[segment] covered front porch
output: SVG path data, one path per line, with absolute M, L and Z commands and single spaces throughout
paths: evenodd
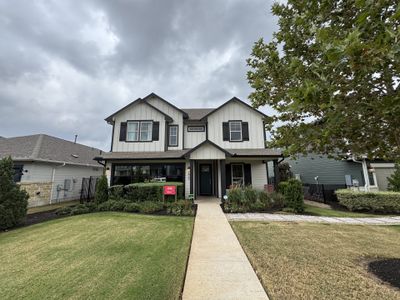
M 268 155 L 268 149 L 257 149 L 259 153 L 250 153 L 247 156 L 248 151 L 236 151 L 229 149 L 226 150 L 221 148 L 209 141 L 208 141 L 189 151 L 185 154 L 187 168 L 186 187 L 187 197 L 192 194 L 195 199 L 201 196 L 209 196 L 221 198 L 226 194 L 228 189 L 233 186 L 243 186 L 250 185 L 256 189 L 261 190 L 270 189 L 275 189 L 279 181 L 278 174 L 278 160 L 281 155 Z

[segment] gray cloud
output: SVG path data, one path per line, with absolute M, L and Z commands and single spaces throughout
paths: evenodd
M 276 19 L 269 14 L 272 1 L 254 0 L 247 1 L 231 0 L 207 1 L 140 1 L 116 0 L 88 1 L 83 4 L 73 1 L 12 1 L 0 0 L 0 33 L 2 40 L 0 51 L 0 136 L 14 136 L 41 132 L 69 139 L 78 133 L 80 142 L 109 150 L 111 128 L 102 119 L 135 98 L 144 96 L 153 91 L 179 106 L 186 107 L 217 106 L 233 96 L 246 99 L 250 91 L 246 78 L 247 69 L 245 60 L 249 56 L 253 43 L 260 37 L 270 39 L 276 27 Z

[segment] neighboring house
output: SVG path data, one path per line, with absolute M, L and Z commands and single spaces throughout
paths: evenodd
M 320 184 L 346 187 L 356 185 L 363 189 L 367 183 L 370 190 L 379 190 L 386 191 L 388 183 L 387 179 L 394 171 L 394 164 L 377 161 L 370 161 L 366 160 L 364 169 L 362 161 L 355 161 L 348 159 L 337 160 L 324 155 L 310 154 L 306 156 L 298 156 L 297 159 L 285 159 L 285 162 L 289 163 L 291 170 L 295 177 L 299 178 L 304 184 Z
M 111 151 L 98 156 L 98 160 L 106 163 L 106 172 L 110 185 L 125 184 L 146 180 L 156 180 L 179 181 L 185 183 L 185 197 L 192 193 L 195 197 L 201 195 L 221 197 L 226 194 L 226 190 L 233 184 L 251 185 L 257 189 L 263 189 L 266 184 L 276 184 L 275 173 L 277 162 L 281 157 L 281 151 L 265 148 L 265 127 L 263 121 L 265 115 L 237 98 L 233 98 L 217 108 L 187 109 L 180 109 L 153 93 L 143 98 L 139 98 L 105 119 L 112 127 Z
M 103 172 L 103 166 L 93 160 L 95 156 L 101 155 L 102 151 L 97 149 L 43 134 L 0 139 L 0 158 L 11 156 L 14 162 L 15 176 L 15 180 L 30 194 L 29 207 L 44 205 L 68 200 L 79 199 L 80 197 L 82 182 L 83 178 L 94 176 L 100 176 Z

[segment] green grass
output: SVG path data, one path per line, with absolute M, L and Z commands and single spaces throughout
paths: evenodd
M 72 201 L 67 201 L 54 204 L 53 204 L 42 206 L 28 208 L 27 214 L 32 214 L 40 212 L 50 211 L 55 210 L 59 208 L 76 205 L 80 203 L 79 200 L 74 200 Z
M 305 204 L 305 210 L 303 214 L 310 215 L 320 216 L 335 217 L 383 217 L 388 215 L 384 215 L 380 214 L 380 215 L 369 213 L 363 213 L 347 211 L 338 210 L 325 208 L 322 208 L 307 204 Z
M 383 284 L 366 271 L 366 262 L 375 258 L 400 258 L 400 226 L 369 226 L 347 225 L 334 225 L 299 223 L 300 224 L 252 222 L 231 222 L 232 227 L 239 238 L 240 242 L 268 293 L 271 299 L 400 299 L 400 291 Z
M 42 223 L 0 234 L 0 299 L 135 299 L 178 299 L 182 288 L 192 232 L 193 217 L 148 216 L 122 213 L 111 213 L 107 212 L 76 216 Z

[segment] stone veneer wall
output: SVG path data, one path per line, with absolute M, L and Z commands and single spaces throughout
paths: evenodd
M 45 205 L 50 204 L 50 199 L 52 184 L 52 182 L 21 182 L 23 183 L 19 183 L 22 188 L 27 191 L 29 195 L 28 206 L 28 207 L 32 207 Z

